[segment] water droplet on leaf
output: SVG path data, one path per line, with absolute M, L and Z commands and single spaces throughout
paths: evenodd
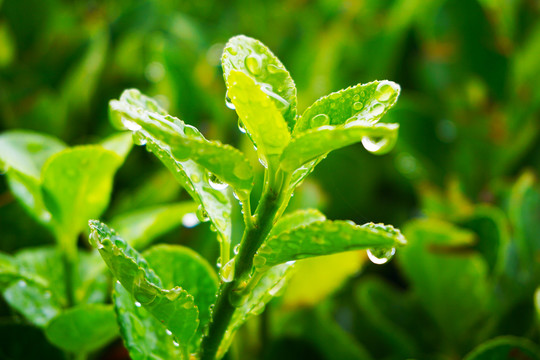
M 261 62 L 262 64 L 261 58 L 257 55 L 250 54 L 252 55 L 248 55 L 245 59 L 245 65 L 249 72 L 253 74 L 253 75 L 257 75 L 261 73 L 262 66 Z
M 375 139 L 372 138 L 367 136 L 363 136 L 365 137 L 362 137 L 362 144 L 366 150 L 373 153 L 377 153 L 382 152 L 385 150 L 385 146 L 389 143 L 387 138 Z
M 207 222 L 209 219 L 208 213 L 206 212 L 202 206 L 203 205 L 199 205 L 197 210 L 196 215 L 200 222 Z
M 225 103 L 226 107 L 232 110 L 234 110 L 236 109 L 234 104 L 232 102 L 228 95 L 228 90 L 225 95 Z
M 216 175 L 212 173 L 208 173 L 207 176 L 207 180 L 210 186 L 211 187 L 215 190 L 219 190 L 220 191 L 226 189 L 228 186 L 228 184 L 221 181 Z
M 371 262 L 378 265 L 387 263 L 394 255 L 396 251 L 395 247 L 390 248 L 370 249 L 367 250 L 368 259 L 369 258 Z
M 388 81 L 381 81 L 377 87 L 375 96 L 379 101 L 383 101 L 385 102 L 389 100 L 394 94 L 398 90 L 393 86 L 397 86 L 392 83 Z
M 235 259 L 234 258 L 228 262 L 221 268 L 220 273 L 220 277 L 223 282 L 231 282 L 234 278 Z
M 330 118 L 325 114 L 319 114 L 315 116 L 310 120 L 310 124 L 311 128 L 317 128 L 323 126 L 329 125 L 330 123 Z
M 140 131 L 135 131 L 137 132 L 133 132 L 132 136 L 133 142 L 134 144 L 142 146 L 146 144 L 147 143 L 147 139 L 146 138 Z

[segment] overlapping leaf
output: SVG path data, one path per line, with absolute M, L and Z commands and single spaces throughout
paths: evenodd
M 265 241 L 255 256 L 254 265 L 258 268 L 264 268 L 294 260 L 330 254 L 351 250 L 375 248 L 385 249 L 403 245 L 407 242 L 400 231 L 389 225 L 376 224 L 370 223 L 361 226 L 347 221 L 327 221 L 315 221 L 307 225 L 298 227 L 269 238 Z
M 233 37 L 229 40 L 225 47 L 222 58 L 222 64 L 225 81 L 228 85 L 231 81 L 230 76 L 234 70 L 241 71 L 252 78 L 265 93 L 270 96 L 273 103 L 281 113 L 286 122 L 290 132 L 294 128 L 296 120 L 296 89 L 295 84 L 289 73 L 277 57 L 263 44 L 258 40 L 242 35 Z
M 146 260 L 104 224 L 94 220 L 89 223 L 92 230 L 91 239 L 92 245 L 97 248 L 111 271 L 125 289 L 129 291 L 140 306 L 144 306 L 146 310 L 155 317 L 175 335 L 181 348 L 186 350 L 199 324 L 198 316 L 199 312 L 192 295 L 182 288 L 177 286 L 168 290 L 163 288 L 161 280 L 149 266 Z
M 257 149 L 259 158 L 266 164 L 270 163 L 272 164 L 278 161 L 279 156 L 290 141 L 290 133 L 286 123 L 282 115 L 268 94 L 262 91 L 258 84 L 250 77 L 243 72 L 232 69 L 228 75 L 227 80 L 228 93 L 242 123 Z
M 366 122 L 357 122 L 344 127 L 332 126 L 307 131 L 294 138 L 285 149 L 281 157 L 281 167 L 288 172 L 292 172 L 309 162 L 313 161 L 329 152 L 355 143 L 361 141 L 368 151 L 377 154 L 382 154 L 391 150 L 394 146 L 397 140 L 398 130 L 399 126 L 396 124 L 373 124 Z
M 537 345 L 527 339 L 510 336 L 502 336 L 488 341 L 478 346 L 463 359 L 466 360 L 503 360 L 512 359 L 535 360 L 540 360 L 540 350 Z
M 137 306 L 130 293 L 120 284 L 116 282 L 113 294 L 114 305 L 122 338 L 132 360 L 146 360 L 150 358 L 157 360 L 179 359 L 183 356 L 178 343 L 174 339 L 171 332 L 156 318 L 149 313 L 144 307 Z
M 222 181 L 229 183 L 241 193 L 248 192 L 251 187 L 252 170 L 249 164 L 240 152 L 228 146 L 206 140 L 196 129 L 175 118 L 169 116 L 160 108 L 156 102 L 135 90 L 126 90 L 118 101 L 114 100 L 110 103 L 111 120 L 118 128 L 132 130 L 139 144 L 146 144 L 147 150 L 152 151 L 174 175 L 177 180 L 184 186 L 197 203 L 201 205 L 221 236 L 222 245 L 228 248 L 230 242 L 231 224 L 230 220 L 231 204 L 223 186 L 212 186 L 209 177 L 216 176 Z

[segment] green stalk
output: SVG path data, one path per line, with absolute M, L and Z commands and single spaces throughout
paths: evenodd
M 77 253 L 76 240 L 71 237 L 64 234 L 58 237 L 58 244 L 62 259 L 64 271 L 65 287 L 67 304 L 66 304 L 68 308 L 73 306 L 75 303 L 75 298 L 74 296 L 76 275 Z
M 236 308 L 232 304 L 230 299 L 236 295 L 247 286 L 250 274 L 253 264 L 253 257 L 270 231 L 274 223 L 279 216 L 282 202 L 288 200 L 281 197 L 281 187 L 282 181 L 276 180 L 281 178 L 281 176 L 271 177 L 268 173 L 264 175 L 266 179 L 262 197 L 251 221 L 246 223 L 246 226 L 242 240 L 240 249 L 235 261 L 234 279 L 230 282 L 222 282 L 217 301 L 214 308 L 214 313 L 212 321 L 210 325 L 208 334 L 203 340 L 201 348 L 202 352 L 201 360 L 214 360 L 225 332 L 230 322 Z

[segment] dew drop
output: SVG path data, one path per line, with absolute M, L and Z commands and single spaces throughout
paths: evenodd
M 363 136 L 365 137 L 362 137 L 362 144 L 366 150 L 370 152 L 375 153 L 381 152 L 388 143 L 388 139 L 384 138 L 379 139 L 375 140 L 372 138 L 367 136 Z
M 323 126 L 329 125 L 330 124 L 330 120 L 327 114 L 319 114 L 315 116 L 310 120 L 310 124 L 311 128 L 317 128 Z
M 232 281 L 234 278 L 235 258 L 234 258 L 228 262 L 221 268 L 220 273 L 220 277 L 222 281 L 227 283 Z
M 239 253 L 240 245 L 241 244 L 237 244 L 233 249 L 234 254 L 237 255 Z
M 381 81 L 377 87 L 375 96 L 379 101 L 383 101 L 385 102 L 389 100 L 394 94 L 398 90 L 393 86 L 398 86 L 388 81 Z
M 183 130 L 185 135 L 191 137 L 199 137 L 199 133 L 197 129 L 194 127 L 190 125 L 185 125 Z
M 172 336 L 172 332 L 168 329 L 166 329 L 166 331 L 167 335 Z
M 396 251 L 395 247 L 391 247 L 393 248 L 385 249 L 368 249 L 367 252 L 368 257 L 372 263 L 379 265 L 387 263 L 394 255 Z
M 173 340 L 173 344 L 175 347 L 179 347 L 179 343 L 177 341 Z
M 268 167 L 266 159 L 263 157 L 259 157 L 259 161 L 261 165 L 265 168 L 267 168 Z
M 201 179 L 200 178 L 196 173 L 192 173 L 194 174 L 191 174 L 190 179 L 195 183 L 201 182 L 200 181 Z
M 353 97 L 353 99 L 356 103 L 358 100 L 359 102 L 360 96 L 359 94 L 355 94 Z
M 226 107 L 232 110 L 234 110 L 236 109 L 234 104 L 232 102 L 228 95 L 228 90 L 225 95 L 225 103 Z
M 252 55 L 248 55 L 245 59 L 245 65 L 249 72 L 253 74 L 254 75 L 258 75 L 261 73 L 262 67 L 261 63 L 261 59 L 259 56 L 251 54 Z
M 363 106 L 363 103 L 358 101 L 353 104 L 353 106 L 354 110 L 358 111 L 362 110 Z
M 90 233 L 89 238 L 89 242 L 91 246 L 95 248 L 99 248 L 100 244 L 103 247 L 100 242 L 98 232 L 95 230 L 94 230 Z
M 378 102 L 374 102 L 371 106 L 369 110 L 369 115 L 373 117 L 379 116 L 380 115 L 384 112 L 385 108 L 386 107 L 382 104 Z
M 246 129 L 243 123 L 239 118 L 238 120 L 238 128 L 240 132 L 245 134 L 246 133 Z
M 142 305 L 140 302 L 136 301 L 135 304 L 136 307 L 141 307 Z
M 216 175 L 212 173 L 208 173 L 207 176 L 207 180 L 210 186 L 211 187 L 215 190 L 221 191 L 222 190 L 226 189 L 228 186 L 228 184 L 221 181 Z
M 182 225 L 187 228 L 192 228 L 197 225 L 199 224 L 199 220 L 195 213 L 186 213 L 182 218 Z
M 217 267 L 220 268 L 222 267 L 221 257 L 218 257 L 216 264 Z
M 132 135 L 133 142 L 134 144 L 142 146 L 146 144 L 147 142 L 147 140 L 145 136 L 139 131 L 135 131 Z
M 233 55 L 237 55 L 237 53 L 236 49 L 233 48 L 233 47 L 227 47 L 226 51 L 227 49 L 227 53 L 228 51 L 231 55 L 235 56 Z
M 263 313 L 265 308 L 265 303 L 263 302 L 261 302 L 258 304 L 253 308 L 252 307 L 251 313 L 255 315 L 259 315 Z
M 199 205 L 197 210 L 196 215 L 199 221 L 201 222 L 205 222 L 209 221 L 209 217 L 208 214 L 201 205 Z
M 27 284 L 24 280 L 19 280 L 18 282 L 18 286 L 22 288 L 24 288 L 28 285 Z
M 148 304 L 152 302 L 156 298 L 158 291 L 155 287 L 151 286 L 144 278 L 144 274 L 140 274 L 134 281 L 133 294 L 136 301 L 142 304 Z

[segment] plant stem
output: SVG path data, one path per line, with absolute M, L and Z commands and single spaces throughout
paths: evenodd
M 68 308 L 73 306 L 75 304 L 74 291 L 75 287 L 74 286 L 76 275 L 77 254 L 76 241 L 70 238 L 63 237 L 59 239 L 59 249 L 61 253 L 64 270 L 65 287 L 67 304 L 66 304 Z M 72 243 L 76 246 L 71 246 Z
M 260 201 L 251 223 L 246 224 L 246 228 L 241 242 L 241 246 L 235 262 L 235 273 L 234 280 L 228 283 L 222 283 L 214 310 L 212 322 L 210 325 L 208 335 L 203 339 L 201 360 L 214 360 L 220 344 L 236 308 L 231 303 L 230 298 L 241 289 L 246 287 L 253 264 L 253 258 L 256 252 L 270 231 L 281 207 L 281 200 L 279 191 L 273 190 L 270 185 L 263 190 L 263 194 Z

